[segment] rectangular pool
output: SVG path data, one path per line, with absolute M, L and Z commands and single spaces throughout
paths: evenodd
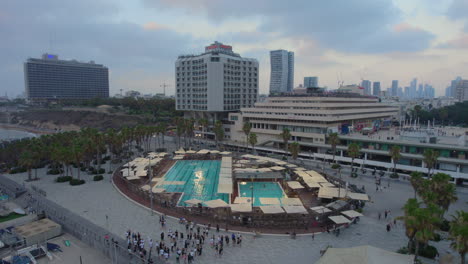
M 166 189 L 166 192 L 179 192 L 184 194 L 179 201 L 179 206 L 188 206 L 183 202 L 194 198 L 204 201 L 217 199 L 221 199 L 228 203 L 229 203 L 229 194 L 217 194 L 221 162 L 218 160 L 182 160 L 176 162 L 172 168 L 166 173 L 164 181 L 182 181 L 186 183 L 182 185 L 162 185 L 162 187 Z
M 254 201 L 253 206 L 262 206 L 259 198 L 277 198 L 279 199 L 286 196 L 284 192 L 279 183 L 275 182 L 239 182 L 239 197 L 252 197 L 253 192 Z M 253 189 L 250 187 L 253 186 Z

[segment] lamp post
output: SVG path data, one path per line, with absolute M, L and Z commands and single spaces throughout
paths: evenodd
M 152 179 L 153 173 L 151 166 L 150 157 L 148 156 L 150 175 L 149 174 L 150 178 L 150 201 L 151 215 L 155 214 L 153 212 L 153 192 L 151 188 Z

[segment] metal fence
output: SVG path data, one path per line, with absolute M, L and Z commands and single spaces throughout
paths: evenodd
M 101 252 L 110 259 L 112 263 L 119 264 L 148 263 L 147 259 L 140 259 L 140 257 L 132 253 L 128 253 L 126 241 L 116 235 L 69 210 L 44 197 L 43 193 L 28 189 L 0 174 L 0 187 L 6 192 L 16 192 L 17 188 L 23 188 L 23 195 L 18 199 L 14 201 L 24 208 L 29 207 L 39 213 L 43 213 L 48 218 L 56 222 L 62 226 L 63 231 L 72 235 L 85 243 Z M 157 260 L 153 262 L 158 263 Z

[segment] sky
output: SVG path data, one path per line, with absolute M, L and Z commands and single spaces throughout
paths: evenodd
M 305 0 L 239 0 L 233 1 L 213 0 L 56 0 L 1 0 L 0 8 L 0 95 L 17 96 L 24 92 L 23 62 L 31 57 L 39 57 L 45 52 L 58 54 L 61 59 L 93 60 L 110 68 L 110 94 L 134 90 L 144 93 L 158 93 L 163 91 L 162 83 L 168 84 L 167 93 L 174 94 L 174 64 L 178 55 L 202 53 L 205 47 L 216 40 L 232 46 L 234 51 L 244 57 L 253 57 L 260 61 L 260 93 L 268 93 L 270 68 L 269 50 L 284 49 L 295 52 L 295 86 L 302 84 L 304 76 L 319 76 L 319 85 L 335 90 L 340 80 L 347 84 L 358 84 L 364 79 L 381 82 L 383 90 L 390 87 L 392 80 L 399 80 L 399 87 L 409 86 L 412 77 L 435 87 L 437 96 L 441 96 L 451 80 L 458 76 L 468 78 L 468 0 L 342 0 L 315 1 Z

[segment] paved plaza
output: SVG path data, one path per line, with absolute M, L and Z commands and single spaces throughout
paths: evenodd
M 390 187 L 378 192 L 375 191 L 375 180 L 370 176 L 364 176 L 353 179 L 348 177 L 350 171 L 345 169 L 343 173 L 343 178 L 360 187 L 364 185 L 372 200 L 364 209 L 364 215 L 359 223 L 342 230 L 339 237 L 329 233 L 316 234 L 314 241 L 311 235 L 298 236 L 295 240 L 286 235 L 263 235 L 255 240 L 250 234 L 243 234 L 242 248 L 232 247 L 232 243 L 225 247 L 223 256 L 219 259 L 209 245 L 205 243 L 203 255 L 195 258 L 195 263 L 250 263 L 260 264 L 273 263 L 287 263 L 293 260 L 298 263 L 313 263 L 320 258 L 320 251 L 328 245 L 335 247 L 349 247 L 369 244 L 373 246 L 395 251 L 407 243 L 404 228 L 400 223 L 388 233 L 385 226 L 392 218 L 403 214 L 401 209 L 406 200 L 414 195 L 413 189 L 409 183 L 394 181 L 390 183 Z M 106 174 L 104 180 L 99 182 L 92 182 L 92 176 L 81 174 L 87 183 L 81 186 L 71 186 L 66 183 L 54 183 L 55 176 L 48 175 L 42 176 L 40 181 L 31 183 L 47 192 L 48 198 L 124 238 L 126 230 L 130 229 L 135 232 L 140 232 L 144 239 L 151 238 L 157 242 L 163 230 L 166 234 L 170 229 L 185 232 L 185 227 L 179 224 L 176 219 L 168 219 L 166 228 L 162 230 L 159 221 L 159 215 L 153 215 L 146 209 L 139 206 L 128 200 L 114 188 L 109 179 L 110 175 Z M 459 201 L 451 206 L 448 215 L 452 214 L 456 210 L 467 209 L 468 190 L 463 188 L 457 188 Z M 457 256 L 449 247 L 448 240 L 436 243 L 430 242 L 437 247 L 441 256 L 449 252 Z M 9 176 L 19 182 L 26 180 L 27 174 L 19 174 Z M 384 214 L 384 210 L 390 210 L 389 219 L 378 219 L 378 213 Z M 37 174 L 44 175 L 45 170 L 41 169 Z M 175 257 L 171 256 L 171 261 L 175 262 Z M 428 260 L 424 263 L 435 263 Z M 214 229 L 209 235 L 215 234 Z M 383 186 L 388 186 L 386 180 Z

